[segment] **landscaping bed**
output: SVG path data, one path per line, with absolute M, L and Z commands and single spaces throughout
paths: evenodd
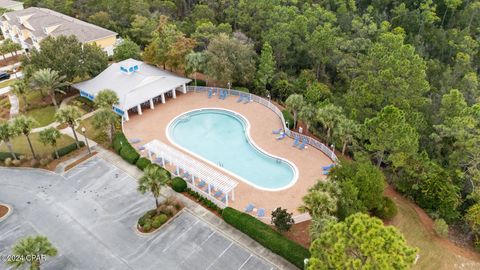
M 4 217 L 9 212 L 9 208 L 4 205 L 0 204 L 0 219 Z
M 137 229 L 142 233 L 151 233 L 159 228 L 178 213 L 178 212 L 184 208 L 184 205 L 178 200 L 172 197 L 167 199 L 162 203 L 161 203 L 157 209 L 153 209 L 148 211 L 141 217 L 139 219 L 137 223 Z

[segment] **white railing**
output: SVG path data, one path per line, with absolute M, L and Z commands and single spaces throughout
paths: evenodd
M 258 103 L 272 110 L 281 119 L 285 133 L 292 138 L 298 137 L 302 140 L 306 142 L 311 146 L 321 151 L 335 162 L 339 161 L 335 154 L 330 148 L 314 138 L 305 135 L 291 130 L 287 127 L 282 111 L 275 105 L 266 99 L 262 97 L 257 96 L 253 94 L 231 89 L 213 87 L 191 86 L 187 86 L 187 92 L 203 92 L 207 91 L 211 89 L 213 92 L 218 93 L 222 90 L 228 92 L 228 95 L 235 96 L 244 95 L 248 97 L 253 101 Z

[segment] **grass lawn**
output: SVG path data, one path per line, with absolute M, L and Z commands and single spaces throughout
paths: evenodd
M 389 224 L 393 225 L 399 229 L 405 237 L 409 245 L 419 248 L 420 257 L 412 269 L 427 269 L 438 270 L 461 269 L 480 269 L 480 255 L 465 249 L 456 246 L 448 240 L 437 237 L 432 231 L 427 228 L 411 202 L 395 193 L 388 192 L 390 197 L 394 200 L 398 208 L 398 214 Z M 462 263 L 465 267 L 459 267 Z
M 1 81 L 0 84 L 0 88 L 3 88 L 11 85 L 17 80 L 15 79 L 10 79 L 12 80 L 5 81 Z
M 24 135 L 21 135 L 12 140 L 13 146 L 13 150 L 17 153 L 19 153 L 27 156 L 31 156 L 31 152 L 26 138 Z M 39 137 L 38 133 L 33 133 L 29 136 L 33 145 L 34 150 L 37 155 L 41 156 L 53 153 L 53 148 L 47 145 L 47 147 L 41 143 L 38 138 Z M 62 135 L 62 137 L 58 140 L 57 147 L 59 148 L 64 147 L 74 142 L 74 139 L 66 135 Z M 4 143 L 0 147 L 0 152 L 8 152 L 8 149 Z
M 39 124 L 34 127 L 42 127 L 47 125 L 55 121 L 55 107 L 53 106 L 49 106 L 47 107 L 30 110 L 25 113 L 26 115 L 31 117 L 35 119 L 38 123 Z
M 108 147 L 110 143 L 109 143 L 107 135 L 95 128 L 92 123 L 93 119 L 93 116 L 86 119 L 82 120 L 76 130 L 79 134 L 79 136 L 83 136 L 83 133 L 82 133 L 80 128 L 85 127 L 86 133 L 85 131 L 87 138 L 88 138 L 100 144 Z

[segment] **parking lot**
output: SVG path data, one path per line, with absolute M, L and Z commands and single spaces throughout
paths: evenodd
M 184 211 L 154 235 L 147 237 L 138 235 L 134 227 L 139 216 L 154 205 L 153 197 L 149 194 L 143 195 L 137 192 L 135 180 L 114 166 L 99 158 L 93 158 L 69 171 L 64 177 L 41 170 L 0 168 L 0 201 L 12 206 L 13 212 L 6 220 L 0 223 L 0 255 L 11 254 L 12 246 L 21 238 L 30 235 L 46 235 L 59 251 L 58 257 L 48 259 L 42 269 L 256 269 L 276 269 L 273 265 L 253 254 L 188 211 Z M 5 269 L 5 265 L 0 264 L 0 269 Z

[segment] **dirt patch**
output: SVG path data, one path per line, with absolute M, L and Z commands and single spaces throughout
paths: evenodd
M 433 228 L 434 221 L 430 218 L 426 212 L 414 203 L 402 196 L 401 194 L 394 190 L 392 186 L 388 186 L 383 194 L 393 199 L 397 204 L 400 203 L 404 206 L 406 206 L 414 210 L 418 218 L 423 226 L 423 228 L 409 228 L 412 230 L 417 230 L 424 229 L 428 235 L 429 240 L 440 246 L 444 249 L 449 251 L 447 252 L 476 262 L 480 262 L 480 254 L 474 251 L 473 248 L 460 247 L 448 239 L 445 239 L 437 236 L 434 231 Z M 386 225 L 392 225 L 396 226 L 399 222 L 397 216 L 391 221 L 385 222 Z M 406 237 L 408 242 L 408 237 Z
M 11 65 L 12 65 L 16 63 L 20 62 L 21 54 L 17 54 L 7 58 L 6 59 L 2 57 L 0 59 L 0 67 Z
M 298 243 L 308 249 L 310 245 L 311 241 L 309 235 L 309 227 L 311 223 L 311 221 L 303 221 L 305 222 L 298 223 L 293 225 L 291 229 L 287 232 L 283 233 L 284 236 L 293 241 Z
M 9 211 L 9 208 L 4 205 L 0 204 L 0 219 L 6 215 Z

